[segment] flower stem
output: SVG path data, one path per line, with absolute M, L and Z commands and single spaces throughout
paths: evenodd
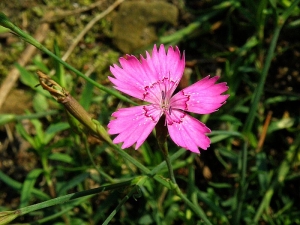
M 176 183 L 175 177 L 173 171 L 171 161 L 176 159 L 187 151 L 183 149 L 178 150 L 175 154 L 170 157 L 168 151 L 167 140 L 167 136 L 168 132 L 166 127 L 163 122 L 159 122 L 156 128 L 156 134 L 159 146 L 165 158 L 165 162 L 163 162 L 151 170 L 146 167 L 123 150 L 117 145 L 113 143 L 108 134 L 105 128 L 97 121 L 90 118 L 88 120 L 80 118 L 87 113 L 74 113 L 71 115 L 80 121 L 97 137 L 103 140 L 111 147 L 120 155 L 126 160 L 133 164 L 149 177 L 151 177 L 164 186 L 171 190 L 174 190 L 177 195 L 182 198 L 182 199 L 206 224 L 210 224 L 206 216 L 201 209 L 195 205 L 188 199 L 184 195 L 179 188 Z M 61 98 L 66 97 L 65 94 L 67 93 L 56 91 L 58 90 L 62 90 L 62 87 L 55 89 L 46 86 L 47 84 L 52 83 L 51 80 L 43 76 L 42 83 L 45 89 L 56 96 L 53 97 L 59 96 Z M 171 181 L 168 181 L 164 178 L 156 174 L 161 170 L 165 167 L 166 162 L 170 175 Z M 71 111 L 78 107 L 71 106 L 66 109 Z M 68 102 L 68 104 L 75 104 L 73 100 Z M 59 85 L 55 83 L 56 87 Z M 66 104 L 63 105 L 66 106 Z
M 175 178 L 174 173 L 171 162 L 168 151 L 167 145 L 166 141 L 163 147 L 162 145 L 163 154 L 168 168 L 168 169 L 171 181 L 175 184 L 176 184 L 176 182 Z
M 207 225 L 212 225 L 211 223 L 205 214 L 205 213 L 199 205 L 198 206 L 188 199 L 182 192 L 177 184 L 171 184 L 171 186 L 173 190 L 181 199 L 187 206 L 195 212 L 198 217 L 202 219 L 202 222 Z
M 101 175 L 108 181 L 113 184 L 114 183 L 116 183 L 116 181 L 110 176 L 102 170 L 97 166 L 92 155 L 87 141 L 87 137 L 83 134 L 81 134 L 82 136 L 82 138 L 84 142 L 85 148 L 87 152 L 89 158 L 93 166 L 97 172 Z
M 158 122 L 156 126 L 156 136 L 160 150 L 163 152 L 163 155 L 167 165 L 171 181 L 175 184 L 176 184 L 176 182 L 172 166 L 168 151 L 167 138 L 168 133 L 167 128 L 165 124 L 165 118 L 163 115 Z

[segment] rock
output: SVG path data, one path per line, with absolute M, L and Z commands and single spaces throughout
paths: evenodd
M 158 25 L 162 23 L 169 23 L 173 25 L 176 25 L 178 17 L 178 11 L 177 7 L 169 3 L 163 1 L 159 1 L 130 1 L 122 3 L 119 10 L 117 15 L 113 21 L 113 29 L 114 43 L 122 52 L 127 53 L 131 53 L 135 50 L 148 45 L 154 42 L 157 38 L 156 29 L 155 25 Z
M 0 113 L 7 114 L 15 114 L 17 115 L 24 114 L 26 111 L 27 110 L 32 108 L 32 95 L 23 90 L 19 89 L 13 89 L 9 94 L 6 99 L 3 105 L 0 110 Z

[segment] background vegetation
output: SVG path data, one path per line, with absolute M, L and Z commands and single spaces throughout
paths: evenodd
M 300 155 L 299 151 L 300 139 L 299 125 L 300 105 L 300 14 L 299 1 L 287 0 L 231 0 L 227 1 L 209 0 L 138 1 L 151 9 L 157 8 L 160 13 L 137 10 L 126 14 L 119 14 L 126 3 L 135 1 L 126 0 L 109 13 L 98 17 L 101 12 L 105 12 L 117 1 L 107 0 L 96 2 L 87 0 L 69 1 L 28 0 L 24 1 L 0 1 L 0 8 L 13 23 L 39 40 L 46 47 L 104 87 L 111 88 L 109 80 L 109 66 L 118 62 L 118 58 L 125 54 L 144 54 L 145 49 L 150 50 L 154 44 L 177 45 L 186 55 L 186 70 L 180 89 L 209 74 L 221 76 L 221 80 L 228 83 L 230 97 L 225 105 L 216 113 L 197 117 L 213 130 L 210 136 L 212 143 L 210 148 L 199 156 L 187 151 L 180 150 L 170 141 L 170 155 L 179 154 L 172 162 L 179 188 L 206 216 L 211 224 L 300 224 Z M 122 182 L 143 175 L 143 171 L 116 152 L 106 143 L 76 130 L 62 106 L 40 87 L 35 87 L 39 83 L 35 71 L 40 70 L 49 75 L 75 97 L 89 113 L 105 127 L 109 122 L 111 113 L 119 107 L 129 106 L 130 104 L 94 86 L 60 64 L 44 52 L 37 50 L 29 56 L 26 49 L 29 45 L 0 25 L 0 99 L 4 100 L 0 108 L 0 212 L 18 209 L 68 194 Z M 106 219 L 112 224 L 204 224 L 203 220 L 173 192 L 150 177 L 144 184 L 135 189 L 127 185 L 112 191 L 104 191 L 61 204 L 33 211 L 15 219 L 14 223 L 29 224 L 102 224 Z M 157 167 L 164 159 L 156 144 L 155 136 L 151 135 L 140 150 L 129 149 L 123 150 L 150 170 L 156 168 L 159 175 L 169 177 L 165 166 L 160 171 Z M 123 38 L 136 30 L 145 30 L 142 37 L 136 34 L 137 40 Z M 121 22 L 125 20 L 137 29 L 125 29 Z M 5 90 L 7 79 L 13 80 L 13 87 Z M 82 37 L 78 36 L 84 29 L 88 30 Z M 95 18 L 99 19 L 94 24 L 88 25 Z M 64 55 L 70 50 L 69 58 Z

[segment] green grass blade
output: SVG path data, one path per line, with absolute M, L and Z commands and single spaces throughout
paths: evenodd
M 66 194 L 68 190 L 76 186 L 86 179 L 88 176 L 89 178 L 89 173 L 83 172 L 85 173 L 80 174 L 76 176 L 70 180 L 66 181 L 68 182 L 63 182 L 63 184 L 61 188 L 57 191 L 58 196 L 60 196 Z
M 17 191 L 21 191 L 22 187 L 22 183 L 16 181 L 5 174 L 1 171 L 0 172 L 0 180 L 1 180 L 8 185 L 8 186 Z M 43 192 L 39 190 L 34 188 L 32 191 L 33 195 L 41 200 L 48 200 L 51 198 L 48 195 Z
M 64 61 L 53 53 L 40 43 L 31 36 L 12 23 L 4 14 L 0 12 L 0 25 L 4 26 L 4 27 L 8 28 L 14 32 L 18 35 L 25 41 L 31 44 L 51 57 L 59 62 L 63 65 L 68 69 L 89 82 L 101 90 L 118 98 L 123 101 L 136 105 L 136 103 L 131 100 L 118 92 L 112 89 L 102 85 L 93 80 L 86 76 L 81 72 L 69 64 Z
M 88 82 L 85 85 L 84 89 L 83 89 L 81 97 L 79 101 L 80 105 L 86 110 L 88 110 L 90 105 L 91 105 L 93 96 L 93 91 L 94 85 L 92 83 Z M 91 75 L 91 79 L 95 80 L 97 76 L 96 73 L 92 73 Z
M 56 78 L 57 76 L 58 82 L 62 87 L 67 87 L 66 84 L 66 80 L 64 68 L 62 64 L 58 61 L 54 59 L 55 73 Z M 60 50 L 58 46 L 56 39 L 54 42 L 54 54 L 61 58 L 61 55 Z
M 300 134 L 299 134 L 295 137 L 295 141 L 291 146 L 287 152 L 285 158 L 282 162 L 272 183 L 266 192 L 261 202 L 253 220 L 254 224 L 258 223 L 259 220 L 264 210 L 266 210 L 269 206 L 272 198 L 278 186 L 283 184 L 293 163 L 293 162 L 296 158 L 296 157 L 300 150 Z
M 34 185 L 35 184 L 37 179 L 43 171 L 42 169 L 35 169 L 31 171 L 30 172 L 26 177 L 25 181 L 23 183 L 21 192 L 20 203 L 20 208 L 24 207 L 28 205 L 30 200 Z

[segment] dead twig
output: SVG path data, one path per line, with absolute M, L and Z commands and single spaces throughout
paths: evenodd
M 72 10 L 68 10 L 66 11 L 59 9 L 54 14 L 54 16 L 50 17 L 46 17 L 42 19 L 42 22 L 46 22 L 50 23 L 57 22 L 60 20 L 64 19 L 66 17 L 82 13 L 93 9 L 101 5 L 106 1 L 103 0 L 102 1 L 98 1 L 89 5 L 89 6 L 82 7 L 78 9 Z
M 267 133 L 268 128 L 272 118 L 272 113 L 274 112 L 270 111 L 269 111 L 266 118 L 265 123 L 264 122 L 262 133 L 261 133 L 259 141 L 256 149 L 256 153 L 259 153 L 262 149 Z
M 120 4 L 125 0 L 118 0 L 104 11 L 98 15 L 92 20 L 88 24 L 85 28 L 77 37 L 62 58 L 65 61 L 69 56 L 79 42 L 95 23 L 108 14 Z M 19 77 L 19 73 L 18 69 L 14 67 L 4 80 L 0 88 L 0 110 L 3 105 L 8 94 L 15 84 Z M 39 43 L 43 42 L 47 35 L 49 28 L 49 23 L 57 21 L 56 19 L 53 19 L 55 14 L 52 10 L 46 14 L 42 20 L 41 25 L 37 29 L 36 34 L 35 32 L 34 37 Z M 29 45 L 24 51 L 17 62 L 19 64 L 22 66 L 26 65 L 32 57 L 36 50 L 36 47 Z M 91 6 L 81 8 L 81 9 L 70 11 L 60 15 L 65 17 L 69 15 L 73 15 L 79 13 L 90 10 L 96 7 L 101 5 L 104 1 L 99 1 L 89 5 Z
M 87 32 L 93 27 L 95 23 L 107 15 L 111 12 L 119 5 L 126 0 L 118 0 L 110 6 L 104 11 L 93 18 L 85 27 L 75 39 L 72 44 L 63 56 L 62 59 L 63 60 L 65 61 L 70 55 L 74 49 Z
M 5 101 L 8 94 L 15 84 L 19 77 L 19 73 L 18 69 L 14 67 L 7 76 L 3 82 L 0 88 L 0 109 Z M 20 56 L 17 62 L 19 64 L 24 67 L 29 61 L 32 57 L 36 50 L 36 47 L 30 45 L 26 47 L 26 48 Z M 49 29 L 49 24 L 47 23 L 42 23 L 37 29 L 36 34 L 35 32 L 34 37 L 38 42 L 42 42 L 46 37 Z

